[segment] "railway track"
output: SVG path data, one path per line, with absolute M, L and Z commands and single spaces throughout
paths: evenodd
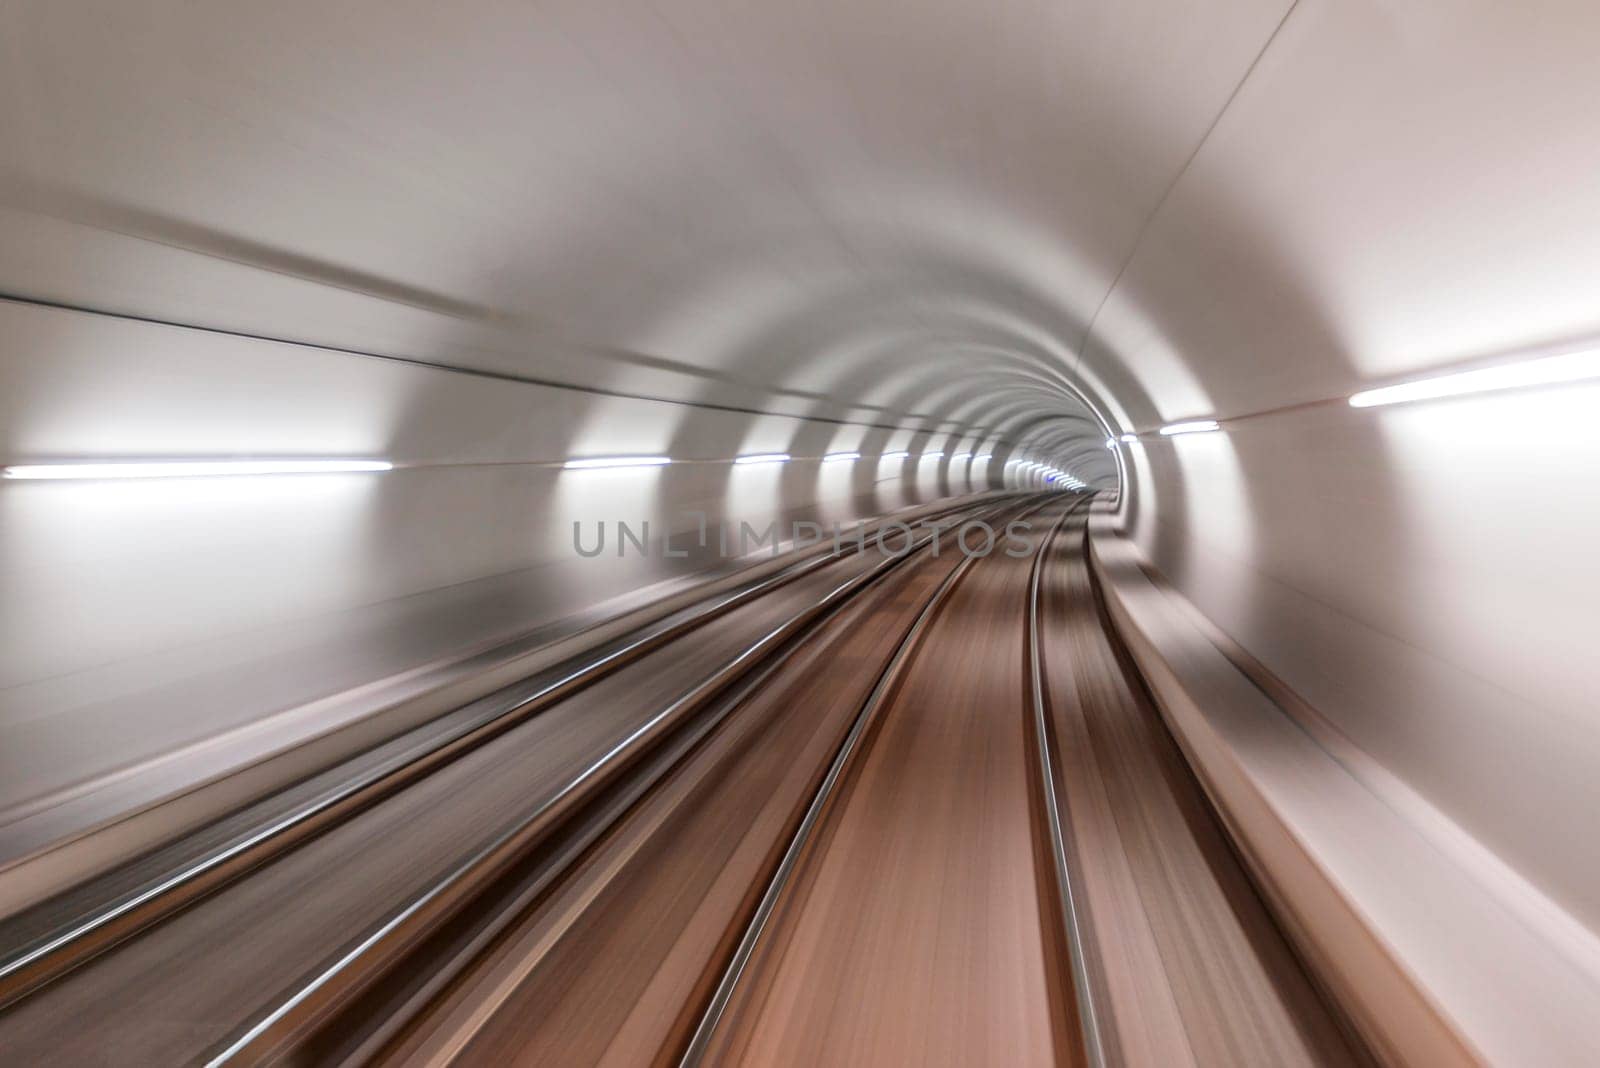
M 708 1002 L 762 906 L 761 891 L 784 869 L 788 844 L 804 830 L 813 806 L 858 735 L 861 714 L 930 604 L 965 566 L 963 557 L 950 553 L 901 572 L 828 626 L 680 769 L 666 789 L 640 806 L 558 897 L 531 912 L 451 991 L 382 1051 L 381 1060 L 397 1063 L 665 1063 L 693 1044 Z
M 1090 498 L 1047 495 L 951 509 L 943 519 L 1031 520 L 1031 552 L 972 557 L 953 550 L 954 530 L 925 534 L 898 559 L 867 552 L 802 559 L 772 576 L 663 618 L 577 662 L 544 673 L 273 797 L 1 928 L 0 1061 L 15 1063 L 237 1064 L 1059 1064 L 1350 1064 L 1365 1060 L 1276 929 L 1105 619 L 1083 552 Z
M 814 802 L 811 821 L 790 847 L 790 864 L 773 885 L 683 1063 L 842 1064 L 1081 1064 L 1084 1046 L 1055 926 L 1059 910 L 1042 858 L 1044 781 L 1030 772 L 1026 666 L 1029 639 L 1025 608 L 1036 557 L 1050 539 L 1025 559 L 995 555 L 963 562 L 929 603 L 860 715 L 855 740 Z M 1051 524 L 1073 502 L 1043 514 Z
M 314 784 L 273 822 L 237 820 L 214 836 L 222 840 L 172 876 L 141 865 L 125 898 L 112 897 L 98 913 L 77 901 L 50 904 L 69 920 L 53 929 L 28 915 L 10 929 L 46 928 L 31 944 L 8 937 L 12 1004 L 0 1016 L 0 1055 L 93 1059 L 112 1036 L 127 1064 L 256 1061 L 279 1056 L 316 1030 L 316 1024 L 372 985 L 430 929 L 465 908 L 475 889 L 530 867 L 548 881 L 660 775 L 684 743 L 683 726 L 707 722 L 706 711 L 798 646 L 805 633 L 905 562 L 868 553 L 821 557 L 624 642 L 580 668 L 533 680 L 462 712 L 444 733 L 400 741 L 357 773 Z M 917 559 L 934 539 L 924 535 L 906 559 Z M 88 1031 L 70 1023 L 86 1017 L 100 1022 Z
M 281 791 L 277 791 L 184 837 L 0 922 L 0 1008 L 46 982 L 348 816 L 415 781 L 460 754 L 495 737 L 564 698 L 734 610 L 828 565 L 831 559 L 819 549 L 772 574 L 663 615 L 577 659 L 557 665 Z M 935 522 L 963 513 L 957 508 L 932 511 L 924 518 Z M 859 542 L 844 541 L 838 551 L 846 555 L 862 547 Z

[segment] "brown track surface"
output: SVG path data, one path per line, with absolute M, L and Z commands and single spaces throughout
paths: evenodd
M 902 683 L 886 698 L 870 741 L 842 782 L 809 851 L 791 881 L 708 1050 L 708 1062 L 774 1065 L 1009 1065 L 1078 1063 L 1082 1044 L 1063 1014 L 1049 927 L 1056 907 L 1041 896 L 1050 882 L 1043 871 L 1026 708 L 1026 607 L 1032 561 L 997 554 L 975 562 L 925 634 Z

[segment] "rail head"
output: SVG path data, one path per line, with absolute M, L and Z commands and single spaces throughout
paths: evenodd
M 1042 577 L 1049 551 L 1069 518 L 1093 498 L 1084 498 L 1064 511 L 1044 539 L 1034 559 L 1029 584 L 1027 619 L 1030 698 L 1043 802 L 1049 834 L 1062 931 L 1067 944 L 1085 1054 L 1089 1068 L 1105 1068 L 1112 1063 L 1101 1030 L 1100 1013 L 1093 991 L 1080 919 L 1081 911 L 1068 863 L 1061 802 L 1055 790 L 1055 762 L 1051 747 L 1043 663 L 1043 645 L 1040 625 Z

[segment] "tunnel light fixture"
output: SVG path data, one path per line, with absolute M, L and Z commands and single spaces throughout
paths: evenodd
M 1351 407 L 1364 408 L 1536 386 L 1551 385 L 1600 377 L 1600 349 L 1529 360 L 1517 363 L 1433 377 L 1356 393 L 1348 399 Z
M 910 455 L 908 451 L 901 450 L 882 454 L 880 459 L 884 460 L 903 459 Z
M 1105 447 L 1109 450 L 1113 450 L 1117 447 L 1118 439 L 1114 437 L 1108 437 L 1105 442 Z
M 1132 443 L 1138 440 L 1138 435 L 1133 433 L 1125 433 L 1120 436 L 1120 441 L 1124 443 Z
M 671 463 L 670 457 L 660 456 L 616 456 L 614 457 L 598 457 L 570 459 L 563 464 L 564 469 L 602 469 L 648 467 L 662 466 Z
M 921 456 L 921 459 L 928 460 L 941 458 L 945 455 L 943 451 L 934 451 L 936 452 L 926 453 Z
M 962 453 L 958 453 L 952 456 L 951 459 L 953 463 L 965 460 L 971 460 L 973 455 L 969 452 L 964 452 Z
M 1188 434 L 1212 432 L 1220 429 L 1218 421 L 1208 419 L 1182 422 L 1163 426 L 1160 430 L 1160 434 L 1164 436 L 1172 436 Z
M 859 452 L 836 452 L 827 454 L 823 458 L 823 462 L 828 463 L 834 462 L 851 461 L 859 459 L 861 455 Z
M 370 472 L 388 471 L 394 467 L 390 461 L 355 459 L 259 459 L 216 461 L 105 461 L 7 466 L 0 473 L 6 479 L 29 480 L 87 480 L 241 476 Z
M 791 458 L 790 454 L 784 453 L 762 453 L 743 455 L 735 458 L 734 463 L 738 465 L 773 464 L 788 462 Z
M 973 462 L 981 462 L 989 460 L 993 457 L 991 453 L 983 453 L 972 457 Z

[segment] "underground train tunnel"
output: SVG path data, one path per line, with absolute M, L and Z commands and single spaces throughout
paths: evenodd
M 1575 0 L 1029 0 L 815 3 L 610 0 L 214 3 L 11 0 L 0 19 L 0 1065 L 1432 1065 L 1600 1065 L 1600 552 L 1600 7 Z

